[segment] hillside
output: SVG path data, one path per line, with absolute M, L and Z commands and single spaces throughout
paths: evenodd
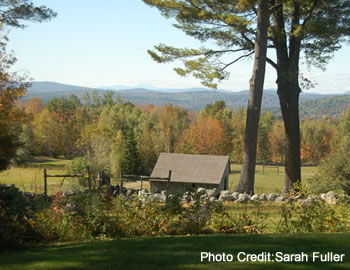
M 330 118 L 339 118 L 342 114 L 350 105 L 350 94 L 346 95 L 332 97 L 328 97 L 316 100 L 310 100 L 300 104 L 300 117 L 305 117 L 313 119 L 317 119 L 326 116 Z
M 119 95 L 123 100 L 131 102 L 135 104 L 144 104 L 163 105 L 169 102 L 173 104 L 189 110 L 199 110 L 204 108 L 206 104 L 213 103 L 218 100 L 224 100 L 229 108 L 234 109 L 246 106 L 248 101 L 248 91 L 232 92 L 225 90 L 208 90 L 204 88 L 174 89 L 172 90 L 159 88 L 156 90 L 151 90 L 143 88 L 132 88 L 134 89 L 115 90 L 116 96 Z M 325 115 L 337 118 L 347 108 L 350 103 L 350 95 L 324 95 L 312 93 L 302 93 L 300 97 L 300 117 L 319 118 Z M 27 100 L 34 97 L 41 97 L 45 103 L 46 101 L 53 97 L 69 96 L 70 94 L 74 94 L 81 98 L 85 92 L 91 93 L 96 90 L 99 95 L 103 95 L 107 90 L 101 89 L 95 89 L 86 87 L 49 82 L 34 82 L 28 92 L 27 96 L 22 99 Z M 279 102 L 276 90 L 266 89 L 264 91 L 262 105 L 263 110 L 267 110 L 272 111 L 275 115 L 280 115 Z

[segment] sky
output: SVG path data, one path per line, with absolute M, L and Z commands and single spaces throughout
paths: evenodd
M 85 0 L 33 0 L 35 5 L 45 5 L 57 12 L 58 16 L 49 22 L 41 23 L 27 23 L 26 29 L 12 29 L 8 35 L 10 39 L 8 48 L 13 51 L 18 60 L 14 67 L 15 71 L 26 72 L 36 81 L 49 81 L 91 87 L 105 87 L 113 85 L 138 86 L 149 86 L 169 88 L 183 88 L 202 87 L 199 80 L 189 77 L 181 77 L 173 71 L 173 67 L 181 67 L 181 62 L 166 64 L 158 64 L 147 54 L 147 50 L 160 43 L 180 47 L 197 48 L 204 45 L 172 26 L 172 21 L 161 16 L 158 10 L 145 5 L 141 0 L 105 0 L 101 1 Z M 316 92 L 324 94 L 342 93 L 350 90 L 350 71 L 348 63 L 350 59 L 350 46 L 344 45 L 342 49 L 337 51 L 329 63 L 325 72 L 316 69 L 308 70 L 306 66 L 301 66 L 300 71 L 315 83 L 315 87 L 303 92 Z M 252 71 L 253 59 L 238 62 L 229 68 L 230 75 L 229 79 L 221 82 L 217 88 L 235 91 L 245 90 L 249 88 L 249 81 Z M 265 83 L 265 89 L 275 88 L 276 72 L 267 64 Z

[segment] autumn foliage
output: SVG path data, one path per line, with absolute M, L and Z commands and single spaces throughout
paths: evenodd
M 197 154 L 220 155 L 228 155 L 231 151 L 231 144 L 228 137 L 225 132 L 219 120 L 206 118 L 202 118 L 199 120 L 187 130 L 177 146 L 177 152 L 186 153 Z

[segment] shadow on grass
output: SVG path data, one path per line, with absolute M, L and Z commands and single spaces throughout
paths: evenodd
M 217 235 L 182 237 L 149 238 L 103 241 L 97 241 L 85 243 L 57 245 L 18 252 L 13 252 L 0 255 L 0 269 L 234 269 L 350 269 L 350 253 L 349 249 L 350 233 L 344 234 L 306 234 L 284 235 Z M 263 252 L 294 254 L 303 252 L 310 255 L 308 263 L 280 263 L 276 262 L 260 263 L 250 263 L 238 262 L 236 256 L 240 252 L 256 254 Z M 226 252 L 234 255 L 234 261 L 223 263 L 200 263 L 200 255 L 202 251 L 211 252 L 216 254 Z M 334 263 L 311 262 L 311 253 L 318 251 L 323 253 L 332 252 L 346 255 L 343 263 Z

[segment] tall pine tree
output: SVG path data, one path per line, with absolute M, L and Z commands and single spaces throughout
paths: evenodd
M 142 171 L 140 157 L 136 142 L 134 133 L 132 129 L 130 129 L 125 136 L 125 141 L 123 147 L 121 159 L 121 166 L 122 174 L 125 175 L 137 175 L 141 173 Z

